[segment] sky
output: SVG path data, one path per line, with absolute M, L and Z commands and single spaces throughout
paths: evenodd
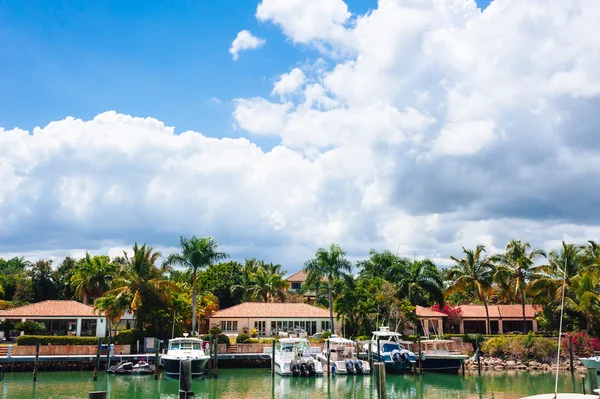
M 213 236 L 235 260 L 254 257 L 281 264 L 290 272 L 296 271 L 320 247 L 339 242 L 353 260 L 366 257 L 370 249 L 389 249 L 405 256 L 430 257 L 444 266 L 464 248 L 484 244 L 491 253 L 502 249 L 510 238 L 519 238 L 546 249 L 557 248 L 562 240 L 581 243 L 599 239 L 600 126 L 600 49 L 596 42 L 600 5 L 596 0 L 548 1 L 489 0 L 289 0 L 235 1 L 235 8 L 223 1 L 0 1 L 0 255 L 56 259 L 90 253 L 117 255 L 136 242 L 146 242 L 166 254 L 175 250 L 180 235 Z

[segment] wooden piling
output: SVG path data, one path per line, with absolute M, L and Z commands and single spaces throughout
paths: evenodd
M 422 361 L 421 350 L 420 333 L 418 336 L 418 373 L 421 374 L 422 372 Z
M 218 378 L 218 341 L 217 337 L 214 337 L 214 343 L 215 341 L 214 348 L 214 377 L 217 378 Z
M 107 392 L 105 391 L 94 391 L 88 393 L 88 399 L 106 399 L 107 397 Z
M 597 369 L 595 368 L 589 368 L 589 366 L 586 370 L 587 376 L 588 381 L 589 380 L 590 392 L 592 395 L 597 388 L 598 390 L 598 384 Z
M 479 344 L 477 342 L 477 347 L 476 352 L 478 368 L 478 375 L 481 376 L 481 356 Z
M 586 392 L 586 386 L 585 381 L 586 375 L 584 374 L 581 375 L 582 379 L 582 387 L 583 393 L 585 396 Z
M 569 346 L 568 344 L 569 350 L 570 369 L 571 374 L 572 373 L 574 373 L 574 369 L 573 352 L 573 347 L 572 338 L 570 334 L 569 333 L 568 338 Z
M 194 393 L 192 391 L 192 369 L 191 360 L 180 360 L 179 387 L 179 398 L 189 398 L 194 396 Z
M 37 381 L 38 369 L 39 356 L 40 348 L 40 343 L 38 339 L 36 342 L 36 352 L 34 364 L 33 376 L 33 380 L 34 382 Z
M 275 352 L 276 342 L 274 338 L 272 342 L 271 362 L 271 368 L 272 376 L 274 376 L 275 372 Z
M 107 344 L 106 365 L 106 370 L 107 372 L 110 367 L 111 360 L 110 357 L 110 341 L 111 341 L 110 337 L 108 337 Z
M 375 362 L 374 365 L 375 380 L 377 389 L 377 399 L 387 399 L 386 381 L 386 377 L 385 364 L 382 362 Z
M 99 337 L 98 341 L 96 357 L 96 361 L 93 376 L 93 380 L 96 381 L 98 377 L 98 372 L 100 365 L 100 359 L 101 351 L 102 339 L 100 338 Z
M 326 342 L 327 363 L 327 374 L 329 377 L 331 373 L 330 358 L 330 342 L 329 338 Z
M 158 379 L 159 363 L 159 353 L 160 343 L 163 341 L 157 340 L 155 342 L 156 349 L 155 347 L 155 356 L 154 367 L 155 365 L 154 372 L 154 379 Z

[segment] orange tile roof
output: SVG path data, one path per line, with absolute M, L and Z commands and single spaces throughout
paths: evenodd
M 416 313 L 417 317 L 437 317 L 435 318 L 444 317 L 448 317 L 447 315 L 441 312 L 433 310 L 433 309 L 420 306 L 416 306 Z
M 27 305 L 6 310 L 0 311 L 0 318 L 9 317 L 25 317 L 29 318 L 40 317 L 59 317 L 72 316 L 97 317 L 101 315 L 91 306 L 85 305 L 79 302 L 71 300 L 48 300 L 41 302 Z
M 290 282 L 305 282 L 307 278 L 307 272 L 303 270 L 301 270 L 291 275 L 284 280 L 286 280 Z
M 253 302 L 245 302 L 240 304 L 218 311 L 211 316 L 211 318 L 245 318 L 249 317 L 272 318 L 329 318 L 329 310 L 303 303 L 275 303 Z
M 514 305 L 488 305 L 488 309 L 490 318 L 522 318 L 522 306 L 518 304 Z M 460 318 L 486 318 L 486 313 L 484 305 L 460 305 Z M 534 318 L 538 310 L 538 305 L 525 305 L 525 314 L 526 318 Z

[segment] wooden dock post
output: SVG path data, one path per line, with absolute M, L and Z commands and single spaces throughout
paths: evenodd
M 179 387 L 179 399 L 185 399 L 190 398 L 194 396 L 192 389 L 192 369 L 191 360 L 180 360 Z
M 96 361 L 93 375 L 93 379 L 95 382 L 98 378 L 98 372 L 100 365 L 100 359 L 101 351 L 102 339 L 100 338 L 99 337 L 98 342 L 96 357 Z
M 218 378 L 218 341 L 217 337 L 214 337 L 214 343 L 215 341 L 214 348 L 214 377 L 217 378 Z
M 111 356 L 110 345 L 111 340 L 109 336 L 108 338 L 107 345 L 106 363 L 106 372 L 109 369 L 111 361 L 110 354 Z
M 478 375 L 481 376 L 481 358 L 480 347 L 478 342 L 476 339 L 476 353 L 478 368 Z
M 597 388 L 598 390 L 598 381 L 597 372 L 596 368 L 590 368 L 588 367 L 586 371 L 587 375 L 587 379 L 589 380 L 590 392 L 592 394 L 594 393 Z
M 107 392 L 105 391 L 92 391 L 94 392 L 89 392 L 88 397 L 88 399 L 106 399 L 107 397 Z
M 421 350 L 420 333 L 418 336 L 418 373 L 421 374 L 422 372 L 422 361 Z
M 573 350 L 573 345 L 571 336 L 569 333 L 568 337 L 569 343 L 568 348 L 569 346 L 569 354 L 570 368 L 570 372 L 573 373 L 574 373 Z
M 274 376 L 275 372 L 275 361 L 274 357 L 275 355 L 275 351 L 276 343 L 274 338 L 272 342 L 271 362 L 271 368 L 272 376 Z
M 367 345 L 367 362 L 368 360 L 370 370 L 372 370 L 373 369 L 372 364 L 372 354 L 371 341 L 369 341 Z
M 36 342 L 36 352 L 34 364 L 33 376 L 33 380 L 34 382 L 37 381 L 38 369 L 39 356 L 40 348 L 40 343 L 38 339 Z
M 381 356 L 380 339 L 380 338 L 378 335 L 376 340 L 377 346 L 377 361 L 380 362 L 382 361 Z
M 329 377 L 331 373 L 330 358 L 330 343 L 329 339 L 327 339 L 326 344 L 327 362 L 327 374 Z
M 374 368 L 375 378 L 377 390 L 377 399 L 387 399 L 386 381 L 386 377 L 385 364 L 382 362 L 374 362 Z
M 154 367 L 155 365 L 154 372 L 154 379 L 158 379 L 159 359 L 159 349 L 161 341 L 157 339 L 155 342 L 155 347 L 156 345 L 155 352 L 155 358 Z

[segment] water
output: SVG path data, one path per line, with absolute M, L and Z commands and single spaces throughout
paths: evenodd
M 376 399 L 377 395 L 371 383 L 375 379 L 368 376 L 347 377 L 337 376 L 328 381 L 327 377 L 309 378 L 293 378 L 276 376 L 273 382 L 269 369 L 221 369 L 219 379 L 200 379 L 193 382 L 195 398 L 211 399 L 222 398 L 292 398 L 296 399 L 333 398 Z M 7 373 L 0 385 L 0 399 L 87 399 L 87 392 L 95 390 L 106 390 L 108 399 L 140 399 L 144 398 L 177 399 L 178 381 L 161 375 L 157 382 L 150 376 L 99 375 L 98 381 L 93 381 L 91 372 L 39 372 L 37 383 L 32 383 L 32 373 Z M 533 394 L 554 392 L 554 373 L 508 372 L 486 373 L 479 378 L 476 373 L 464 376 L 439 374 L 407 375 L 387 375 L 388 398 L 422 399 L 426 398 L 461 399 L 489 398 L 500 399 L 514 399 Z M 582 392 L 580 374 L 561 373 L 558 386 L 565 392 Z

